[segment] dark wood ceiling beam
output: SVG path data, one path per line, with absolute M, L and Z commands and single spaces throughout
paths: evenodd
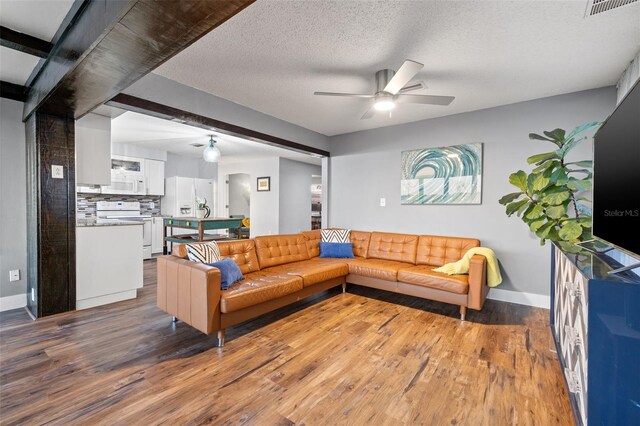
M 0 97 L 15 100 L 20 102 L 24 102 L 26 98 L 26 88 L 23 86 L 11 83 L 4 81 L 0 81 Z
M 30 35 L 19 32 L 3 26 L 0 26 L 0 45 L 12 49 L 31 55 L 43 58 L 47 58 L 52 49 L 53 45 L 49 42 Z
M 169 120 L 178 120 L 184 124 L 238 137 L 256 142 L 263 143 L 273 146 L 322 157 L 330 157 L 330 152 L 256 131 L 236 125 L 193 113 L 168 106 L 127 94 L 119 94 L 106 103 L 107 105 L 156 117 Z
M 255 0 L 182 0 L 178 2 L 171 0 L 95 0 L 85 2 L 71 22 L 69 30 L 59 39 L 38 75 L 34 78 L 28 94 L 23 115 L 25 119 L 36 110 L 58 115 L 70 115 L 78 119 L 122 90 L 251 4 Z

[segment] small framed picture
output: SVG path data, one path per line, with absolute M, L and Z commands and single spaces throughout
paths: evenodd
M 262 191 L 270 191 L 270 177 L 258 177 L 257 180 L 257 191 L 261 192 Z

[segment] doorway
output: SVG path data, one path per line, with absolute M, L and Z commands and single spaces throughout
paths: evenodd
M 227 205 L 229 217 L 234 218 L 240 218 L 244 219 L 250 217 L 250 199 L 251 195 L 250 184 L 250 175 L 246 173 L 236 173 L 227 175 L 226 181 L 227 183 Z M 247 222 L 241 229 L 241 236 L 233 230 L 229 230 L 229 236 L 236 238 L 249 238 L 250 228 Z

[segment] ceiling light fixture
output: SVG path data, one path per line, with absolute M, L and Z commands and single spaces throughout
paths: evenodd
M 213 138 L 213 135 L 210 135 L 209 145 L 204 149 L 203 153 L 203 157 L 206 162 L 217 163 L 221 155 L 220 149 L 215 146 L 216 142 Z
M 389 111 L 395 108 L 395 104 L 393 96 L 385 94 L 379 94 L 376 98 L 374 105 L 374 108 L 378 111 Z

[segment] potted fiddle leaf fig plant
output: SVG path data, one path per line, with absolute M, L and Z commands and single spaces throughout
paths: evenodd
M 519 190 L 504 196 L 498 202 L 506 207 L 506 213 L 509 217 L 515 214 L 523 220 L 529 228 L 540 240 L 541 246 L 548 240 L 556 242 L 564 249 L 572 250 L 575 242 L 584 241 L 591 238 L 591 202 L 590 191 L 592 184 L 592 160 L 566 162 L 566 155 L 587 138 L 581 135 L 600 126 L 600 122 L 592 122 L 577 127 L 567 135 L 564 129 L 544 131 L 542 135 L 531 133 L 529 139 L 555 144 L 555 150 L 528 157 L 527 162 L 535 166 L 529 174 L 521 169 L 509 176 L 509 182 Z

